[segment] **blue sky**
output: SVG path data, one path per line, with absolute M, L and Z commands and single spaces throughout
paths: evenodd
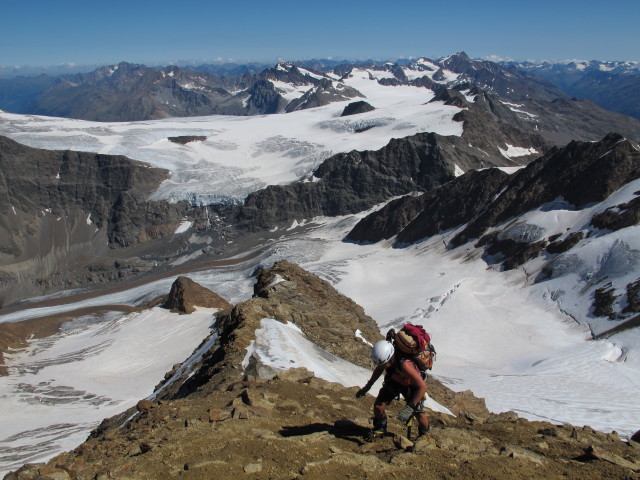
M 152 64 L 185 61 L 212 61 L 220 59 L 268 61 L 313 58 L 359 58 L 392 59 L 422 56 L 435 58 L 463 50 L 475 58 L 492 56 L 517 59 L 571 59 L 640 60 L 640 0 L 581 1 L 567 0 L 509 1 L 376 1 L 267 1 L 127 0 L 94 1 L 86 0 L 0 0 L 3 12 L 0 27 L 0 66 L 24 65 L 37 66 L 69 63 L 93 65 L 127 62 Z

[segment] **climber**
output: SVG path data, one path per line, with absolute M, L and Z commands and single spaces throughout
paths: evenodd
M 407 404 L 398 417 L 402 421 L 406 423 L 415 416 L 419 424 L 418 436 L 428 433 L 430 428 L 428 417 L 423 411 L 427 388 L 424 380 L 419 370 L 411 359 L 403 355 L 401 351 L 395 349 L 394 345 L 389 340 L 381 340 L 374 345 L 371 354 L 372 360 L 376 366 L 367 384 L 355 394 L 357 398 L 361 397 L 366 394 L 381 375 L 385 373 L 384 383 L 374 403 L 373 414 L 373 428 L 371 434 L 372 438 L 382 438 L 386 432 L 387 424 L 386 406 L 402 394 Z

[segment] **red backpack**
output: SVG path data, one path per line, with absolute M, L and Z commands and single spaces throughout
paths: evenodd
M 415 363 L 418 368 L 422 371 L 431 370 L 436 356 L 436 350 L 430 342 L 430 335 L 426 332 L 422 326 L 406 323 L 394 336 L 394 345 Z

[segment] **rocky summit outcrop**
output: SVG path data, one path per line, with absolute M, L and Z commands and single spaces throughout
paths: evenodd
M 221 310 L 225 310 L 231 307 L 231 304 L 217 294 L 187 277 L 183 276 L 179 276 L 173 283 L 168 297 L 162 306 L 176 312 L 189 314 L 194 312 L 197 307 L 213 308 Z
M 291 322 L 301 329 L 307 338 L 329 353 L 340 357 L 362 366 L 369 366 L 370 347 L 355 335 L 357 330 L 372 343 L 382 338 L 375 321 L 365 314 L 362 307 L 338 292 L 327 282 L 284 259 L 267 269 L 260 269 L 256 274 L 256 280 L 254 298 L 238 304 L 227 312 L 219 314 L 216 325 L 219 336 L 217 344 L 221 348 L 214 348 L 203 359 L 200 367 L 184 381 L 164 390 L 164 397 L 183 397 L 189 395 L 206 395 L 217 389 L 227 387 L 229 381 L 236 381 L 242 374 L 237 367 L 244 362 L 248 362 L 248 375 L 259 376 L 260 367 L 256 358 L 246 358 L 262 319 L 274 319 L 283 323 Z
M 615 433 L 601 433 L 585 427 L 526 421 L 512 412 L 493 414 L 470 392 L 453 392 L 433 377 L 428 377 L 428 394 L 455 415 L 430 411 L 431 432 L 419 439 L 394 417 L 400 404 L 390 406 L 389 430 L 384 438 L 367 443 L 373 396 L 355 397 L 358 387 L 349 388 L 323 380 L 304 368 L 289 369 L 268 377 L 256 376 L 250 364 L 245 370 L 241 364 L 251 340 L 255 338 L 258 318 L 266 314 L 292 322 L 321 339 L 322 329 L 313 330 L 321 315 L 328 315 L 326 330 L 374 327 L 356 304 L 339 295 L 320 279 L 285 261 L 259 272 L 255 298 L 236 306 L 232 312 L 218 320 L 218 340 L 211 353 L 193 371 L 203 384 L 189 393 L 169 389 L 153 401 L 142 399 L 132 411 L 103 422 L 82 445 L 43 464 L 27 465 L 5 476 L 5 480 L 86 479 L 231 478 L 246 477 L 261 479 L 299 478 L 442 479 L 492 478 L 498 480 L 525 478 L 582 480 L 588 478 L 623 480 L 638 478 L 640 471 L 640 443 L 620 440 Z M 357 348 L 346 336 L 340 342 Z M 333 340 L 323 342 L 328 349 Z M 342 316 L 330 315 L 341 310 Z
M 378 327 L 374 320 L 366 314 L 363 309 L 349 298 L 341 294 L 325 281 L 290 262 L 285 260 L 275 263 L 272 268 L 259 270 L 256 276 L 257 281 L 254 287 L 254 299 L 250 302 L 256 306 L 260 314 L 283 322 L 292 322 L 299 326 L 307 338 L 327 351 L 358 365 L 369 367 L 369 346 L 356 336 L 356 331 L 360 331 L 362 336 L 372 343 L 381 339 Z
M 372 105 L 365 101 L 357 101 L 348 104 L 344 109 L 341 115 L 341 117 L 359 114 L 364 113 L 375 110 L 375 109 Z

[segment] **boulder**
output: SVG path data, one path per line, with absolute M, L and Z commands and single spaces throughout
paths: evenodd
M 212 291 L 195 282 L 187 277 L 179 276 L 173 284 L 168 298 L 163 307 L 181 313 L 191 313 L 195 311 L 195 307 L 216 308 L 222 310 L 227 309 L 231 307 L 230 303 Z

